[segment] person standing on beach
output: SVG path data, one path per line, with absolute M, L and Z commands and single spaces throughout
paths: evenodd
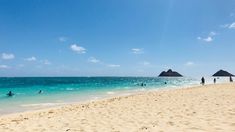
M 216 82 L 216 78 L 214 78 L 214 85 Z
M 230 76 L 230 82 L 233 82 L 232 76 Z
M 205 83 L 205 78 L 203 76 L 201 79 L 201 84 L 204 85 Z

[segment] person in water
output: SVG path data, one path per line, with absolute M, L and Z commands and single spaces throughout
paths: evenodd
M 141 83 L 142 88 L 144 85 L 144 83 Z
M 204 85 L 205 83 L 205 78 L 203 76 L 201 79 L 201 84 Z
M 15 94 L 11 92 L 13 91 L 8 91 L 10 92 L 6 95 L 8 96 L 9 96 L 9 97 L 14 95 Z
M 141 84 L 139 85 L 143 87 L 147 85 L 145 83 L 141 83 Z
M 42 89 L 41 91 L 40 89 L 38 93 L 39 94 L 43 93 Z
M 214 85 L 216 82 L 216 78 L 214 78 Z

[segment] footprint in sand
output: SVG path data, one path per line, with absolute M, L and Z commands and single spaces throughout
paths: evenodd
M 167 122 L 168 125 L 173 126 L 174 126 L 174 122 L 168 121 L 170 122 Z
M 149 129 L 145 126 L 144 126 L 139 129 L 143 130 L 145 130 Z
M 235 123 L 232 123 L 229 125 L 234 126 L 235 126 Z

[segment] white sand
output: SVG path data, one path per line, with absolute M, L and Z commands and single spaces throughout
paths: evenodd
M 50 109 L 7 115 L 0 117 L 0 132 L 10 131 L 19 132 L 32 132 L 39 131 L 41 132 L 48 131 L 46 132 L 85 131 L 91 132 L 96 131 L 103 132 L 120 131 L 124 132 L 141 131 L 150 131 L 154 132 L 161 131 L 169 131 L 174 132 L 178 131 L 183 132 L 202 132 L 206 131 L 211 132 L 235 132 L 235 86 L 234 82 L 229 84 L 224 84 L 210 85 L 199 87 L 184 89 L 169 90 L 145 93 L 123 97 L 118 97 L 110 99 L 102 100 L 84 104 L 77 104 Z

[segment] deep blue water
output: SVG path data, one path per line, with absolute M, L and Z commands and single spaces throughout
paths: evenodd
M 198 84 L 197 80 L 189 78 L 169 78 L 147 77 L 24 77 L 18 78 L 0 78 L 0 113 L 9 113 L 28 110 L 33 109 L 38 109 L 44 107 L 52 106 L 60 104 L 82 101 L 86 101 L 108 97 L 116 95 L 124 95 L 142 91 L 168 88 L 171 87 L 186 86 L 191 85 Z M 9 98 L 6 94 L 11 90 L 15 95 Z M 39 90 L 43 90 L 43 94 L 38 94 Z M 142 83 L 146 84 L 146 86 L 142 87 L 141 84 Z M 167 82 L 167 84 L 164 83 Z

